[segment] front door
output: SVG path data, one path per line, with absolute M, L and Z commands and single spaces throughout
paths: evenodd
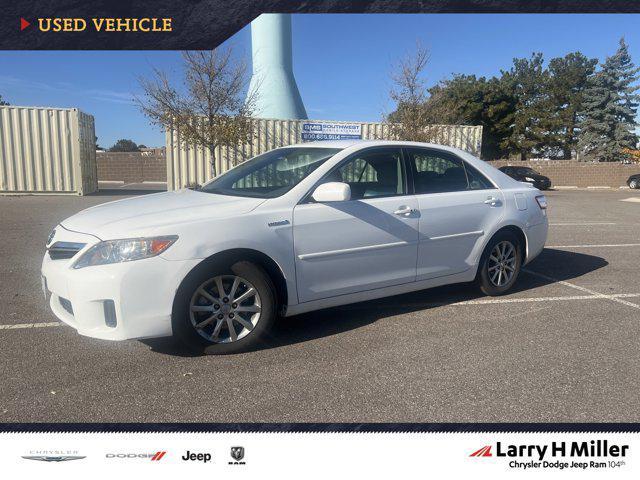
M 337 181 L 349 184 L 351 191 L 351 201 L 319 203 L 311 200 L 297 205 L 294 210 L 293 223 L 297 283 L 299 302 L 305 302 L 415 281 L 416 271 L 419 214 L 417 210 L 418 205 L 415 196 L 407 194 L 407 181 L 400 148 L 371 148 L 355 154 L 325 176 L 324 181 Z
M 503 214 L 503 195 L 486 177 L 453 153 L 433 149 L 413 148 L 405 150 L 408 166 L 412 172 L 420 216 L 420 239 L 418 251 L 417 281 L 463 272 L 473 265 L 472 253 L 479 242 L 484 243 L 485 237 Z

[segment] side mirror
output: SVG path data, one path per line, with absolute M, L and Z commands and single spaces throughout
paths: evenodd
M 313 199 L 318 202 L 334 202 L 347 201 L 351 199 L 351 190 L 348 184 L 341 182 L 328 182 L 320 185 L 316 188 L 312 195 Z

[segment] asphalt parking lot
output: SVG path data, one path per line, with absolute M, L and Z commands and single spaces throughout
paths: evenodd
M 77 197 L 0 197 L 0 353 L 1 357 L 0 422 L 523 422 L 640 421 L 640 192 L 622 191 L 561 191 L 548 193 L 550 226 L 548 247 L 523 273 L 513 294 L 497 298 L 484 297 L 467 285 L 459 285 L 310 313 L 281 321 L 267 349 L 226 357 L 190 357 L 165 340 L 106 342 L 83 337 L 59 323 L 45 305 L 39 283 L 39 269 L 46 236 L 54 224 L 81 209 L 136 192 Z

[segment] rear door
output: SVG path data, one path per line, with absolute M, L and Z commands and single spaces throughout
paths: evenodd
M 420 213 L 419 225 L 420 239 L 418 247 L 417 281 L 463 272 L 472 266 L 471 254 L 478 242 L 482 242 L 486 234 L 503 214 L 504 205 L 502 194 L 486 177 L 454 154 L 436 149 L 408 148 L 404 152 L 414 180 L 414 187 Z
M 416 270 L 418 229 L 417 199 L 409 194 L 405 169 L 400 148 L 367 148 L 353 155 L 327 175 L 322 181 L 349 183 L 353 197 L 349 201 L 320 203 L 308 199 L 295 207 L 293 224 L 295 251 L 296 273 L 299 301 L 304 302 L 415 281 Z

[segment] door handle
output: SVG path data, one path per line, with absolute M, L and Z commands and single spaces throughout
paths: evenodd
M 500 199 L 492 196 L 490 196 L 483 202 L 491 206 L 498 206 L 500 203 Z
M 408 206 L 403 206 L 405 205 L 401 206 L 395 211 L 394 212 L 395 215 L 406 216 L 412 214 L 416 210 Z

